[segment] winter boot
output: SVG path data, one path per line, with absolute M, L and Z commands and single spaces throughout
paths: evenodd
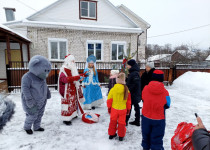
M 71 121 L 63 121 L 63 123 L 69 126 L 72 125 Z
M 110 135 L 109 138 L 110 140 L 116 137 L 118 135 L 116 134 L 114 135 Z
M 132 121 L 134 122 L 129 122 L 130 125 L 133 125 L 140 126 L 140 122 L 138 121 Z
M 32 133 L 33 135 L 33 131 L 31 129 L 29 130 L 25 130 L 27 134 L 31 135 Z
M 39 129 L 33 131 L 38 131 L 43 132 L 44 130 L 45 129 L 40 127 Z
M 123 141 L 124 138 L 123 137 L 119 137 L 119 141 Z

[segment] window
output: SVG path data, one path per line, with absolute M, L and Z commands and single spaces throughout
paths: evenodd
M 111 50 L 112 53 L 111 58 L 112 56 L 112 60 L 116 61 L 121 60 L 123 60 L 125 52 L 125 44 L 127 43 L 123 42 L 113 42 L 112 45 L 112 52 Z
M 97 20 L 97 2 L 95 1 L 84 0 L 80 0 L 80 19 L 84 19 Z
M 15 20 L 15 16 L 14 12 L 16 11 L 15 8 L 4 8 L 5 10 L 6 20 L 9 21 L 14 21 Z
M 87 41 L 87 57 L 91 56 L 89 55 L 94 55 L 95 56 L 97 61 L 102 61 L 102 50 L 103 42 L 101 41 Z
M 49 39 L 49 59 L 52 60 L 64 60 L 66 55 L 67 55 L 67 51 L 68 47 L 67 44 L 67 40 L 65 39 Z

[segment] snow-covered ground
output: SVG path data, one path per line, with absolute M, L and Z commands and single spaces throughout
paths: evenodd
M 52 99 L 48 100 L 44 117 L 43 118 L 42 125 L 46 131 L 42 133 L 36 132 L 32 135 L 27 135 L 22 128 L 25 117 L 21 104 L 20 94 L 12 94 L 8 96 L 11 99 L 16 103 L 16 112 L 11 120 L 0 133 L 0 150 L 14 150 L 18 149 L 25 150 L 33 149 L 38 150 L 46 150 L 50 149 L 59 150 L 61 149 L 66 150 L 141 150 L 141 142 L 142 136 L 140 127 L 128 126 L 126 136 L 124 142 L 119 142 L 117 139 L 109 141 L 107 133 L 109 121 L 109 117 L 105 103 L 99 108 L 93 111 L 101 115 L 99 123 L 95 124 L 86 124 L 81 121 L 81 116 L 73 121 L 73 126 L 67 126 L 63 125 L 60 116 L 60 98 L 57 92 L 53 91 L 52 94 Z M 176 80 L 173 85 L 167 88 L 170 94 L 172 101 L 171 108 L 166 112 L 167 116 L 166 118 L 167 122 L 166 131 L 164 139 L 164 145 L 166 150 L 170 150 L 170 140 L 178 124 L 183 121 L 191 122 L 196 124 L 196 120 L 194 115 L 195 111 L 202 118 L 205 125 L 210 130 L 210 122 L 209 118 L 210 114 L 210 73 L 196 73 L 188 72 Z M 103 88 L 103 94 L 106 95 L 106 89 Z M 134 117 L 132 112 L 132 121 Z

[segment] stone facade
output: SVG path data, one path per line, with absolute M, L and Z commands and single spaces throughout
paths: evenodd
M 86 49 L 87 51 L 86 44 L 87 40 L 99 40 L 103 41 L 103 46 L 102 51 L 103 55 L 103 61 L 106 62 L 110 62 L 111 60 L 111 42 L 116 41 L 126 42 L 126 51 L 130 42 L 131 44 L 131 53 L 135 52 L 137 48 L 137 40 L 138 34 L 123 33 L 103 32 L 84 31 L 78 30 L 60 29 L 48 28 L 28 27 L 28 37 L 32 42 L 30 52 L 31 57 L 35 55 L 42 55 L 48 58 L 48 39 L 51 38 L 58 38 L 67 39 L 68 43 L 68 52 L 76 57 L 76 61 L 83 62 L 87 61 L 86 60 Z M 145 49 L 143 47 L 141 53 L 145 53 Z M 134 60 L 136 57 L 135 55 Z

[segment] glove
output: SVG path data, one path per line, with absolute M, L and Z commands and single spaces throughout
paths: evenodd
M 127 114 L 125 115 L 129 115 L 130 114 L 130 110 L 127 110 Z
M 38 107 L 36 105 L 34 106 L 33 107 L 29 109 L 30 114 L 34 114 L 38 112 Z
M 110 115 L 111 111 L 111 108 L 108 108 L 108 112 Z

